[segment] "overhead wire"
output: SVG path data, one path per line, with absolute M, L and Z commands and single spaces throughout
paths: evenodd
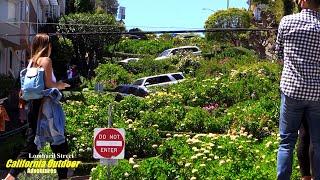
M 121 31 L 111 31 L 99 32 L 95 31 L 91 32 L 64 32 L 48 33 L 49 36 L 70 35 L 130 35 L 149 34 L 155 34 L 174 33 L 178 34 L 181 33 L 199 33 L 218 32 L 223 32 L 227 31 L 236 32 L 258 31 L 275 31 L 278 29 L 276 28 L 210 28 L 212 29 L 207 29 L 187 30 L 177 30 L 157 31 L 139 31 L 135 32 Z M 34 36 L 37 34 L 0 34 L 0 36 L 6 37 L 11 36 Z
M 91 24 L 73 23 L 58 23 L 42 22 L 44 23 L 38 22 L 28 22 L 22 21 L 14 22 L 10 21 L 6 21 L 4 22 L 0 22 L 0 24 L 23 24 L 40 25 L 50 25 L 67 26 L 81 26 L 98 27 L 123 27 L 125 26 L 117 25 L 107 25 L 95 24 Z M 127 26 L 125 27 L 135 28 L 139 28 L 156 29 L 154 28 L 161 29 L 198 29 L 200 28 L 190 27 L 180 27 L 170 26 L 166 27 L 154 26 L 143 26 L 137 25 L 139 26 Z

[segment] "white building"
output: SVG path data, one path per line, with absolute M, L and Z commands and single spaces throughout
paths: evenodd
M 30 46 L 32 38 L 29 34 L 36 34 L 39 27 L 36 22 L 43 23 L 47 22 L 48 18 L 52 18 L 53 19 L 57 18 L 65 13 L 65 0 L 0 0 L 0 74 L 4 74 L 11 75 L 17 78 L 21 69 L 24 68 L 30 55 Z

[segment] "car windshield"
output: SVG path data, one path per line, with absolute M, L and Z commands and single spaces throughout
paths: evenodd
M 138 85 L 138 86 L 142 85 L 143 81 L 143 79 L 141 79 L 136 81 L 132 84 L 134 85 Z
M 158 57 L 168 56 L 170 53 L 170 51 L 168 50 L 166 50 L 162 52 Z

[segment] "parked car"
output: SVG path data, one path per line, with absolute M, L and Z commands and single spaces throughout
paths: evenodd
M 147 89 L 148 87 L 159 86 L 163 86 L 171 84 L 174 84 L 182 81 L 186 79 L 185 78 L 181 72 L 177 72 L 179 73 L 174 73 L 162 74 L 154 76 L 150 76 L 138 79 L 133 83 L 132 84 L 136 86 L 142 87 Z
M 144 97 L 148 95 L 147 89 L 143 87 L 138 86 L 129 84 L 125 84 L 123 85 L 119 85 L 112 91 L 117 93 L 116 98 L 115 100 L 118 101 L 122 100 L 124 96 L 132 95 L 140 97 Z
M 120 64 L 126 64 L 130 62 L 135 62 L 139 60 L 139 58 L 129 58 L 119 61 Z
M 160 60 L 168 58 L 179 53 L 188 52 L 190 52 L 195 55 L 200 55 L 201 53 L 201 51 L 199 47 L 195 46 L 182 46 L 180 47 L 168 49 L 164 51 L 156 58 L 154 59 L 156 60 Z

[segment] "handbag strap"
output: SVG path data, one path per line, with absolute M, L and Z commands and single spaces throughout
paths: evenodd
M 30 59 L 30 61 L 27 67 L 27 68 L 31 68 L 33 61 L 32 63 L 32 59 Z
M 31 68 L 32 64 L 33 64 L 33 60 L 31 58 L 30 61 L 27 67 L 27 68 Z M 35 68 L 41 68 L 41 65 L 39 65 Z

